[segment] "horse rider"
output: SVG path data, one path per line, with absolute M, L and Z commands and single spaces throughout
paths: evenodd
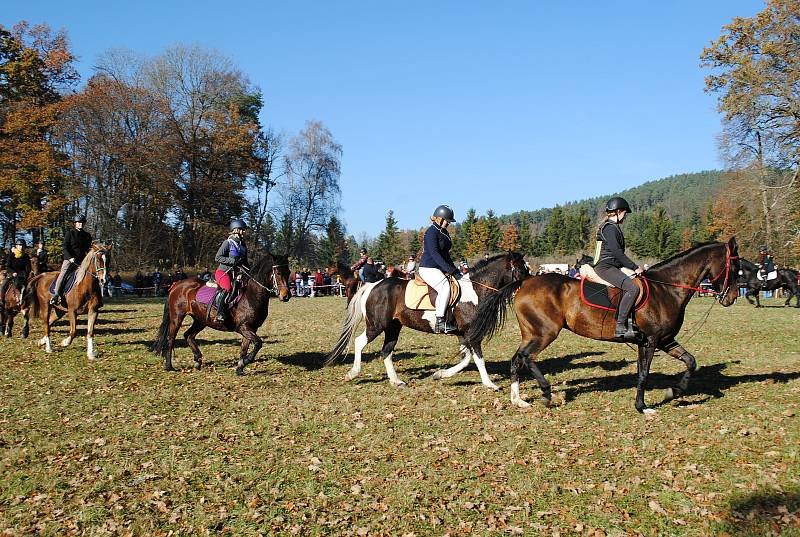
M 449 224 L 455 222 L 453 209 L 446 205 L 440 205 L 435 210 L 430 219 L 432 223 L 424 235 L 423 252 L 419 264 L 418 273 L 423 280 L 437 292 L 435 333 L 448 333 L 458 330 L 456 326 L 448 322 L 446 314 L 450 295 L 450 284 L 446 275 L 456 276 L 460 273 L 451 258 L 449 252 L 452 246 L 452 241 L 447 230 Z
M 416 271 L 416 262 L 414 254 L 409 255 L 405 268 L 406 279 L 413 279 Z
M 73 227 L 66 232 L 63 243 L 63 259 L 59 274 L 56 280 L 54 294 L 50 301 L 53 306 L 66 303 L 65 297 L 63 297 L 63 288 L 66 282 L 67 275 L 80 265 L 91 249 L 92 241 L 91 235 L 83 229 L 86 222 L 86 216 L 78 214 L 73 219 Z
M 37 261 L 37 270 L 39 274 L 41 274 L 48 271 L 48 254 L 43 242 L 41 240 L 37 242 L 37 248 L 33 254 Z
M 357 275 L 359 279 L 362 283 L 365 281 L 363 273 L 362 268 L 367 263 L 368 257 L 367 253 L 367 249 L 362 247 L 360 250 L 360 257 L 358 261 L 350 267 L 353 272 Z
M 5 308 L 5 297 L 8 287 L 13 283 L 20 293 L 20 303 L 22 289 L 27 282 L 31 271 L 31 261 L 29 256 L 24 250 L 26 246 L 25 240 L 17 239 L 6 259 L 6 274 L 4 280 L 0 286 L 0 309 Z
M 620 301 L 615 330 L 615 338 L 625 341 L 636 341 L 639 337 L 632 324 L 627 323 L 632 308 L 639 294 L 639 290 L 630 277 L 624 274 L 620 269 L 624 267 L 633 270 L 638 277 L 644 271 L 625 254 L 625 241 L 621 226 L 627 214 L 633 212 L 625 198 L 613 197 L 607 201 L 605 209 L 606 219 L 599 228 L 597 234 L 597 247 L 594 262 L 595 272 L 603 279 L 622 290 L 623 294 Z
M 247 248 L 243 239 L 248 227 L 242 219 L 233 219 L 229 226 L 230 232 L 228 237 L 221 245 L 215 257 L 215 262 L 219 263 L 214 275 L 216 282 L 220 288 L 214 298 L 214 304 L 217 308 L 216 321 L 224 323 L 227 309 L 227 299 L 232 289 L 232 277 L 236 277 L 236 268 L 241 267 L 249 270 L 249 264 L 247 256 Z
M 769 245 L 762 245 L 759 250 L 759 255 L 756 263 L 759 269 L 759 273 L 761 276 L 761 286 L 766 287 L 768 283 L 767 278 L 768 280 L 769 273 L 775 270 L 774 261 L 773 257 L 769 252 Z
M 374 261 L 371 257 L 368 257 L 365 265 L 363 266 L 362 271 L 363 282 L 368 283 L 373 283 L 379 281 L 379 272 L 377 267 Z

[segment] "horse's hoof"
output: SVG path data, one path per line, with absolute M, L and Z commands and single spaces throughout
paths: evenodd
M 672 389 L 674 388 L 669 387 L 664 390 L 664 401 L 666 402 L 671 401 L 676 398 L 675 390 Z
M 62 347 L 66 347 L 70 345 L 71 341 L 71 339 L 69 338 L 64 338 L 60 343 L 60 344 Z
M 194 365 L 194 369 L 198 371 L 201 369 L 201 363 L 197 362 Z
M 489 383 L 491 384 L 484 384 L 485 387 L 493 391 L 498 392 L 502 389 L 494 383 Z
M 402 381 L 390 381 L 390 384 L 398 388 L 403 388 L 407 387 L 407 386 L 406 382 Z
M 354 379 L 357 375 L 358 374 L 354 374 L 350 371 L 345 375 L 344 380 L 349 382 L 350 381 Z
M 551 408 L 555 406 L 557 406 L 553 403 L 552 398 L 544 397 L 544 396 L 540 398 L 541 403 L 547 408 Z
M 173 366 L 169 365 L 170 366 L 164 366 L 164 371 L 169 372 L 175 372 L 176 370 Z
M 645 415 L 652 415 L 656 414 L 657 411 L 655 409 L 649 408 L 645 408 L 641 411 Z
M 246 376 L 247 374 L 243 368 L 237 368 L 236 371 L 236 375 L 239 376 Z
M 437 370 L 432 376 L 431 374 L 431 379 L 436 380 L 440 380 L 445 377 L 443 377 L 443 370 Z
M 517 406 L 515 407 L 526 409 L 531 407 L 531 404 L 524 400 L 520 398 L 516 398 L 518 399 L 512 399 L 512 405 Z
M 96 359 L 96 355 L 94 354 L 89 354 L 91 355 L 87 355 L 88 360 L 90 361 L 94 361 Z

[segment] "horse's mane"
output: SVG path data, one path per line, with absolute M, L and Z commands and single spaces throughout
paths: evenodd
M 515 252 L 508 252 L 495 255 L 486 259 L 481 260 L 474 265 L 470 270 L 470 274 L 473 274 L 479 272 L 487 266 L 501 258 L 504 259 L 510 256 L 515 260 L 521 260 L 523 257 L 521 253 Z
M 93 247 L 89 252 L 84 258 L 76 272 L 76 277 L 75 281 L 73 285 L 77 288 L 78 284 L 80 284 L 85 277 L 89 268 L 90 263 L 93 261 L 95 255 L 99 250 Z
M 693 247 L 688 250 L 678 253 L 669 258 L 650 267 L 647 272 L 656 271 L 666 268 L 671 268 L 678 264 L 690 255 L 704 248 L 723 244 L 718 242 L 706 242 Z
M 261 283 L 265 283 L 265 278 L 268 278 L 271 274 L 274 259 L 273 255 L 267 252 L 251 267 L 251 277 L 260 282 Z

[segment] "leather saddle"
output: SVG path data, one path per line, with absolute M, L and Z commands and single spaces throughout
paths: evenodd
M 584 303 L 593 307 L 615 311 L 618 309 L 620 300 L 623 293 L 621 289 L 615 287 L 600 277 L 590 265 L 585 264 L 580 267 L 579 271 L 581 275 L 581 298 Z M 631 277 L 632 280 L 639 289 L 639 293 L 634 307 L 634 311 L 642 308 L 645 304 L 649 296 L 649 289 L 644 278 L 633 278 L 634 272 L 626 268 L 621 268 L 622 272 Z
M 435 304 L 437 292 L 432 288 L 417 274 L 414 279 L 409 280 L 405 292 L 405 306 L 410 309 L 417 310 L 435 310 Z M 448 307 L 453 307 L 459 301 L 461 294 L 461 288 L 457 280 L 450 275 L 446 275 L 450 286 L 450 297 L 448 303 Z

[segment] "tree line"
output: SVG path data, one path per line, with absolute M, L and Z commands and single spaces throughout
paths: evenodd
M 289 253 L 296 258 L 309 258 L 317 248 L 332 254 L 343 245 L 324 246 L 318 237 L 327 228 L 345 229 L 337 219 L 342 148 L 322 122 L 310 121 L 294 136 L 279 134 L 260 123 L 263 95 L 230 60 L 215 51 L 196 46 L 174 45 L 151 59 L 125 51 L 108 52 L 99 58 L 94 73 L 82 87 L 65 31 L 55 32 L 45 25 L 32 26 L 23 22 L 10 29 L 0 26 L 0 222 L 5 245 L 21 234 L 44 240 L 51 250 L 59 250 L 63 230 L 74 214 L 85 214 L 94 237 L 117 245 L 115 262 L 124 267 L 208 264 L 226 233 L 231 218 L 243 217 L 253 229 L 250 240 L 257 248 Z

